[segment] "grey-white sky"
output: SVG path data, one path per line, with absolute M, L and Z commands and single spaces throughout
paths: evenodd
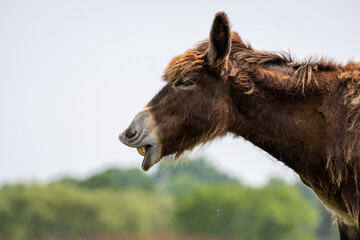
M 117 139 L 118 134 L 126 128 L 135 114 L 164 84 L 160 79 L 164 69 L 171 58 L 183 52 L 208 36 L 214 14 L 218 11 L 227 11 L 232 24 L 232 30 L 236 31 L 256 49 L 275 50 L 289 50 L 299 59 L 312 55 L 332 57 L 343 64 L 350 60 L 360 61 L 360 1 L 307 0 L 301 1 L 274 0 L 244 1 L 194 1 L 190 0 L 174 1 L 91 1 L 87 0 L 71 1 L 9 1 L 1 0 L 0 5 L 0 183 L 28 180 L 46 180 L 66 174 L 83 176 L 108 166 L 140 167 L 142 158 L 135 150 L 123 146 Z M 219 168 L 252 184 L 263 184 L 270 176 L 278 176 L 291 180 L 296 175 L 241 138 L 234 139 L 228 137 L 217 141 L 194 155 L 207 155 Z

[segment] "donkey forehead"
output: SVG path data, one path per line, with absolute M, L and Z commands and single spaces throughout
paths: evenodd
M 163 77 L 164 80 L 168 82 L 174 82 L 178 81 L 183 78 L 192 78 L 201 70 L 204 65 L 204 56 L 205 54 L 199 51 L 192 49 L 187 51 L 184 54 L 174 57 L 169 64 L 165 70 Z

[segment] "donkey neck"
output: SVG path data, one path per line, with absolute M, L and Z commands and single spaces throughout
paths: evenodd
M 325 135 L 324 127 L 325 123 L 324 117 L 316 109 L 320 105 L 322 96 L 320 94 L 307 97 L 301 96 L 284 96 L 270 89 L 266 89 L 249 80 L 245 82 L 238 79 L 232 79 L 230 89 L 230 94 L 232 110 L 230 114 L 230 118 L 229 131 L 244 138 L 264 150 L 277 159 L 281 161 L 298 173 L 300 176 L 309 173 L 309 169 L 326 164 L 325 152 L 320 151 Z M 309 159 L 317 159 L 314 161 L 306 161 Z

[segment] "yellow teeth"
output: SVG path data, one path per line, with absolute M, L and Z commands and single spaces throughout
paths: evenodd
M 145 156 L 146 154 L 146 150 L 145 146 L 140 146 L 142 147 L 138 147 L 137 150 L 140 155 Z

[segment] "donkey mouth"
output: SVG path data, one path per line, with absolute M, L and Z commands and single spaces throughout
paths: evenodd
M 132 142 L 127 139 L 124 132 L 119 136 L 119 140 L 124 144 L 130 147 L 136 148 L 139 154 L 144 157 L 142 163 L 141 168 L 145 171 L 149 170 L 153 165 L 160 161 L 161 157 L 161 149 L 160 145 L 149 136 L 145 136 L 139 137 L 141 138 L 136 141 Z
M 149 170 L 153 165 L 160 161 L 160 148 L 159 146 L 147 145 L 146 146 L 138 147 L 137 149 L 140 155 L 144 156 L 141 167 L 145 171 Z

